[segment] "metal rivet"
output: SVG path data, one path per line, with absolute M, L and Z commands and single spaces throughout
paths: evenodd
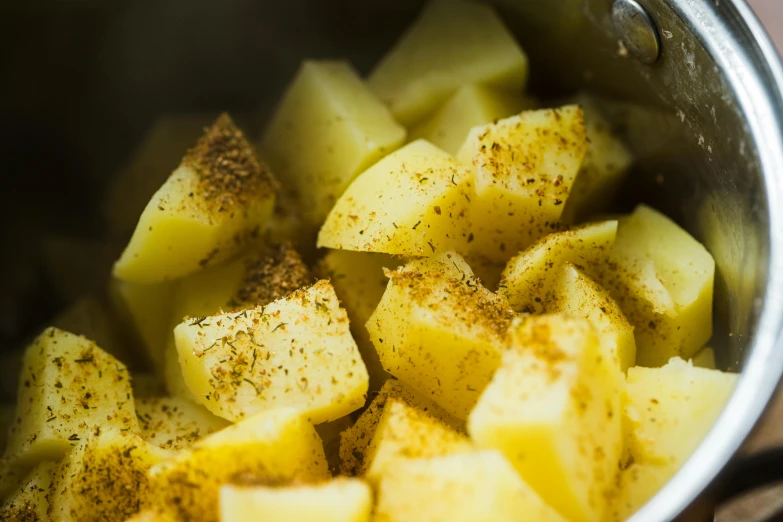
M 630 56 L 645 64 L 652 64 L 657 60 L 660 54 L 660 41 L 657 29 L 654 22 L 641 5 L 634 0 L 615 0 L 611 8 L 612 23 L 620 40 Z

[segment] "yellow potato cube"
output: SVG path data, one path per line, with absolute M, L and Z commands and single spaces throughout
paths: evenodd
M 547 305 L 547 312 L 560 312 L 576 317 L 587 318 L 597 331 L 605 355 L 614 360 L 622 372 L 635 365 L 636 351 L 633 327 L 628 323 L 619 306 L 602 287 L 570 263 L 566 262 L 561 269 L 556 299 Z
M 114 178 L 110 185 L 103 212 L 113 236 L 125 239 L 132 233 L 142 212 L 153 195 L 166 180 L 170 173 L 178 166 L 183 155 L 196 141 L 203 132 L 216 118 L 216 114 L 184 113 L 186 114 L 166 114 L 159 117 L 145 133 L 133 152 L 130 160 Z
M 202 406 L 180 397 L 161 397 L 157 398 L 135 399 L 135 406 L 142 437 L 148 443 L 166 449 L 178 450 L 189 447 L 198 440 L 228 426 L 230 423 L 212 414 Z
M 468 170 L 449 155 L 424 140 L 418 140 L 387 156 L 358 176 L 343 194 L 328 216 L 319 233 L 317 246 L 336 249 L 384 253 L 411 256 L 424 256 L 449 250 L 465 251 L 468 239 L 468 219 L 467 208 L 470 197 L 470 178 Z
M 501 88 L 514 92 L 521 92 L 527 82 L 528 70 L 527 57 L 492 8 L 488 6 L 464 0 L 434 0 L 427 5 L 414 23 L 373 70 L 368 80 L 369 85 L 380 99 L 389 105 L 395 118 L 407 126 L 415 124 L 440 105 L 462 85 L 473 83 Z
M 218 416 L 235 421 L 258 412 L 283 407 L 294 407 L 304 411 L 315 424 L 337 419 L 364 405 L 368 386 L 368 375 L 355 342 L 350 334 L 347 316 L 328 281 L 322 280 L 314 285 L 266 305 L 242 311 L 192 319 L 179 324 L 175 330 L 176 345 L 185 382 L 201 403 Z
M 734 389 L 737 379 L 737 374 L 695 367 L 690 363 L 678 358 L 673 358 L 662 368 L 632 367 L 627 372 L 627 397 L 626 416 L 631 427 L 629 449 L 636 461 L 672 465 L 678 469 L 697 447 L 712 427 Z
M 138 434 L 97 427 L 83 437 L 65 458 L 59 462 L 53 473 L 51 489 L 49 494 L 51 522 L 123 522 L 136 513 L 149 502 L 152 491 L 147 476 L 148 470 L 167 456 L 163 450 L 145 443 Z
M 605 494 L 614 483 L 622 448 L 620 398 L 622 375 L 613 363 L 602 357 L 598 337 L 588 321 L 560 315 L 526 317 L 516 322 L 509 332 L 508 347 L 503 356 L 503 362 L 468 418 L 468 430 L 475 443 L 481 447 L 500 450 L 514 466 L 524 480 L 564 517 L 570 520 L 601 521 L 607 506 Z
M 400 459 L 433 457 L 473 450 L 473 446 L 467 437 L 426 414 L 395 399 L 389 398 L 385 403 L 372 436 L 360 453 L 349 455 L 353 463 L 345 462 L 346 467 L 353 464 L 352 474 L 366 477 L 371 484 L 376 485 L 387 469 L 392 468 Z M 351 442 L 350 438 L 346 437 L 346 442 Z M 341 451 L 344 455 L 349 452 Z
M 119 318 L 139 346 L 157 373 L 162 372 L 164 357 L 164 351 L 165 341 L 169 332 L 172 301 L 173 286 L 167 283 L 148 285 L 143 285 L 112 279 L 109 286 L 110 298 Z
M 152 509 L 148 509 L 137 514 L 126 520 L 126 522 L 180 522 L 172 515 L 170 513 Z
M 503 336 L 514 315 L 504 300 L 482 287 L 465 261 L 456 253 L 446 252 L 435 257 L 416 260 L 388 273 L 390 281 L 381 301 L 366 325 L 385 370 L 432 400 L 452 415 L 461 419 L 465 418 L 500 362 Z
M 392 269 L 401 265 L 400 261 L 389 255 L 364 252 L 355 252 L 340 250 L 330 250 L 315 268 L 320 278 L 329 278 L 341 303 L 349 317 L 351 331 L 367 368 L 370 381 L 370 391 L 378 390 L 388 376 L 370 339 L 366 324 L 380 301 L 386 288 L 388 281 L 384 274 L 384 269 Z
M 154 492 L 153 507 L 163 510 L 173 509 L 178 520 L 195 520 L 206 522 L 217 522 L 219 517 L 219 491 L 221 486 L 228 484 L 284 484 L 290 481 L 314 481 L 326 479 L 329 475 L 321 441 L 312 425 L 297 411 L 290 409 L 277 409 L 258 414 L 226 428 L 198 442 L 189 449 L 183 450 L 167 461 L 153 467 L 148 474 Z
M 29 474 L 31 467 L 22 465 L 15 459 L 4 458 L 0 458 L 0 499 L 4 499 L 13 493 L 15 489 L 19 487 L 23 483 L 23 479 Z
M 43 460 L 55 460 L 62 457 L 88 432 L 98 427 L 102 429 L 112 428 L 139 431 L 131 391 L 130 377 L 125 366 L 87 339 L 55 328 L 48 328 L 42 332 L 26 350 L 17 403 L 16 418 L 10 429 L 6 457 L 14 459 L 23 466 L 32 466 Z
M 20 522 L 45 522 L 49 520 L 48 513 L 49 505 L 47 495 L 56 464 L 51 461 L 44 461 L 35 466 L 19 487 L 14 491 L 0 507 L 0 520 Z
M 493 451 L 482 451 L 423 459 L 414 459 L 402 462 L 389 469 L 382 479 L 379 488 L 375 520 L 379 522 L 496 522 L 528 521 L 545 522 L 566 522 L 564 518 L 544 502 L 538 494 L 520 478 L 506 459 L 500 453 Z
M 281 182 L 297 194 L 299 205 L 306 220 L 317 227 L 321 224 L 337 200 L 356 176 L 385 155 L 397 149 L 405 140 L 406 130 L 394 120 L 386 106 L 377 99 L 350 64 L 345 61 L 305 61 L 284 96 L 265 133 L 261 147 Z
M 212 315 L 223 311 L 232 312 L 267 304 L 311 283 L 312 279 L 310 272 L 295 250 L 289 244 L 281 244 L 265 252 L 252 253 L 237 260 L 202 271 L 177 281 L 173 296 L 173 323 L 170 327 L 164 354 L 164 377 L 169 394 L 183 397 L 199 402 L 186 386 L 181 370 L 172 329 L 186 317 L 194 318 Z
M 640 205 L 628 216 L 620 220 L 616 239 L 608 264 L 586 268 L 586 272 L 604 286 L 618 303 L 633 327 L 637 346 L 637 364 L 644 366 L 661 366 L 674 356 L 690 358 L 708 341 L 712 333 L 713 286 L 715 266 L 712 256 L 701 244 L 667 217 L 644 205 Z
M 610 493 L 610 506 L 608 520 L 615 522 L 624 522 L 635 512 L 654 496 L 676 472 L 676 467 L 655 464 L 635 462 L 620 472 L 618 483 L 615 490 Z
M 564 263 L 570 262 L 580 267 L 603 263 L 608 257 L 617 232 L 617 221 L 606 221 L 587 225 L 570 230 L 548 235 L 513 258 L 507 264 L 502 276 L 499 293 L 506 297 L 515 310 L 527 313 L 543 313 L 551 308 L 558 297 L 558 280 Z
M 557 229 L 563 207 L 588 147 L 582 110 L 576 106 L 566 106 L 559 109 L 530 111 L 471 130 L 457 157 L 473 169 L 475 194 L 471 196 L 470 216 L 473 221 L 471 251 L 497 261 L 505 261 L 542 237 Z
M 372 492 L 368 485 L 361 480 L 344 478 L 339 478 L 324 483 L 313 485 L 300 485 L 276 488 L 260 486 L 250 487 L 224 486 L 220 492 L 220 522 L 254 522 L 258 521 L 275 522 L 370 522 L 373 504 Z
M 128 245 L 114 267 L 114 276 L 122 280 L 142 284 L 160 283 L 187 275 L 231 258 L 256 241 L 272 213 L 277 185 L 267 167 L 258 160 L 253 149 L 228 115 L 223 114 L 185 155 L 180 165 L 151 199 L 144 210 Z
M 473 84 L 460 87 L 435 114 L 413 128 L 409 137 L 410 141 L 425 139 L 450 154 L 455 155 L 473 127 L 489 124 L 495 120 L 511 116 L 525 109 L 534 109 L 535 102 L 518 94 Z
M 592 97 L 583 93 L 574 100 L 584 111 L 586 129 L 589 146 L 583 162 L 574 182 L 564 208 L 562 216 L 563 221 L 573 223 L 582 221 L 599 212 L 608 210 L 617 189 L 625 177 L 632 162 L 632 156 L 621 140 L 613 132 L 608 121 L 604 118 Z
M 691 359 L 693 366 L 714 370 L 717 369 L 716 366 L 715 355 L 713 349 L 709 347 L 704 347 L 694 355 Z
M 390 378 L 384 384 L 373 400 L 352 426 L 341 433 L 340 439 L 340 458 L 341 472 L 345 475 L 360 475 L 366 467 L 364 463 L 365 456 L 368 452 L 368 448 L 385 413 L 385 406 L 388 401 L 392 401 L 404 404 L 410 408 L 449 427 L 458 432 L 464 433 L 464 422 L 454 418 L 439 406 L 429 399 L 408 388 L 396 379 Z

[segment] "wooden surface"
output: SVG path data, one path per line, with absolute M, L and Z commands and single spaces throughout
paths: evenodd
M 776 485 L 758 492 L 734 502 L 720 510 L 716 516 L 716 522 L 756 522 L 776 520 L 783 520 L 783 485 Z M 744 447 L 742 451 L 748 453 L 771 447 L 783 445 L 783 392 L 779 392 L 777 397 L 758 429 Z M 761 21 L 765 26 L 779 49 L 783 50 L 783 0 L 748 0 Z

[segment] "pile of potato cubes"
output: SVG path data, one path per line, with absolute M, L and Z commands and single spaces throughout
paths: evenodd
M 527 57 L 491 7 L 465 0 L 433 0 L 366 79 L 344 61 L 304 61 L 255 147 L 228 115 L 167 117 L 157 124 L 117 180 L 106 204 L 107 225 L 117 237 L 131 237 L 113 267 L 109 307 L 89 296 L 80 298 L 27 346 L 0 472 L 3 520 L 66 522 L 322 521 L 326 522 L 547 521 L 621 521 L 645 503 L 680 467 L 708 431 L 732 391 L 737 376 L 716 370 L 711 349 L 714 261 L 705 248 L 670 219 L 643 204 L 627 215 L 602 219 L 633 160 L 591 96 L 583 94 L 553 109 L 526 95 Z

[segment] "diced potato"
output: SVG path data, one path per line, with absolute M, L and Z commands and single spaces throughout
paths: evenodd
M 227 484 L 266 485 L 284 484 L 290 481 L 316 481 L 328 478 L 328 470 L 321 441 L 312 425 L 297 411 L 290 409 L 277 409 L 258 414 L 226 428 L 198 442 L 192 447 L 179 453 L 171 459 L 150 469 L 150 479 L 154 493 L 153 507 L 174 510 L 178 520 L 218 521 L 218 499 L 220 487 Z
M 75 334 L 84 336 L 90 339 L 107 352 L 127 365 L 138 366 L 138 362 L 118 330 L 117 319 L 111 316 L 109 306 L 103 301 L 91 296 L 86 296 L 79 299 L 51 320 L 51 325 L 58 328 Z
M 262 486 L 250 487 L 224 486 L 220 492 L 220 522 L 254 522 L 258 521 L 279 522 L 287 521 L 306 522 L 369 522 L 373 506 L 372 493 L 368 485 L 357 479 L 341 478 L 315 485 L 300 485 L 285 487 L 266 487 Z
M 177 397 L 161 397 L 157 398 L 135 399 L 135 405 L 136 413 L 138 417 L 142 436 L 146 442 L 163 448 L 176 450 L 189 447 L 198 440 L 228 426 L 229 422 L 214 415 L 200 405 L 193 403 L 186 399 Z
M 498 290 L 505 264 L 496 262 L 477 254 L 469 254 L 464 257 L 471 268 L 474 274 L 480 281 L 484 287 L 494 292 Z
M 165 392 L 162 381 L 156 375 L 149 373 L 131 373 L 131 383 L 134 399 L 142 399 L 163 396 Z
M 249 254 L 237 260 L 205 270 L 179 280 L 175 285 L 173 300 L 173 324 L 170 328 L 164 355 L 164 377 L 168 394 L 184 397 L 199 402 L 186 385 L 182 373 L 174 339 L 173 328 L 186 317 L 196 318 L 216 314 L 222 311 L 231 312 L 266 304 L 283 297 L 312 282 L 310 271 L 293 248 L 287 244 L 281 244 L 267 251 Z
M 633 327 L 637 346 L 637 364 L 644 366 L 661 366 L 674 356 L 689 358 L 705 345 L 712 333 L 713 286 L 715 265 L 712 257 L 707 250 L 685 231 L 664 215 L 644 205 L 639 205 L 630 216 L 620 220 L 616 240 L 609 262 L 602 266 L 591 267 L 585 271 L 604 286 L 618 303 Z
M 564 262 L 570 262 L 580 267 L 604 263 L 608 257 L 617 232 L 617 221 L 604 221 L 548 235 L 513 258 L 507 264 L 502 276 L 499 293 L 506 297 L 515 310 L 527 313 L 542 313 L 549 310 L 558 297 L 558 281 Z
M 386 288 L 388 281 L 384 274 L 384 269 L 393 269 L 401 265 L 400 261 L 390 255 L 338 250 L 330 250 L 316 267 L 319 277 L 329 278 L 341 303 L 348 315 L 351 331 L 367 368 L 370 381 L 370 391 L 378 390 L 382 385 L 388 376 L 370 339 L 366 324 L 380 301 Z
M 47 497 L 54 469 L 56 465 L 53 461 L 45 461 L 38 464 L 30 473 L 19 486 L 0 507 L 0 520 L 22 522 L 45 522 L 49 520 L 48 514 L 49 504 Z
M 697 352 L 691 359 L 693 366 L 709 369 L 715 370 L 716 366 L 715 355 L 713 349 L 709 347 L 705 347 Z
M 656 494 L 674 474 L 677 470 L 672 466 L 636 462 L 621 471 L 616 489 L 610 493 L 610 508 L 608 520 L 615 522 L 622 522 L 626 520 Z
M 411 131 L 410 140 L 425 139 L 452 155 L 456 155 L 471 129 L 477 126 L 489 124 L 495 120 L 508 117 L 525 109 L 534 109 L 535 102 L 518 94 L 473 84 L 460 87 L 435 114 L 419 124 Z
M 695 367 L 690 363 L 678 358 L 673 358 L 662 368 L 650 368 L 636 367 L 629 369 L 627 377 L 627 395 L 630 403 L 626 406 L 626 415 L 632 428 L 629 447 L 631 454 L 636 461 L 672 465 L 678 469 L 697 447 L 712 427 L 734 389 L 738 375 Z
M 126 522 L 180 522 L 172 515 L 170 513 L 152 509 L 148 509 L 137 514 L 126 520 Z
M 520 474 L 552 507 L 568 520 L 601 521 L 607 506 L 605 494 L 614 483 L 622 450 L 620 399 L 622 375 L 613 363 L 602 357 L 597 334 L 588 321 L 559 315 L 525 317 L 514 324 L 509 332 L 508 347 L 503 356 L 503 362 L 468 418 L 468 430 L 472 438 L 480 447 L 497 449 L 504 453 Z
M 621 140 L 613 134 L 610 124 L 601 113 L 592 97 L 584 94 L 577 97 L 575 101 L 583 109 L 589 146 L 580 170 L 575 179 L 563 211 L 562 218 L 565 222 L 574 223 L 582 221 L 602 211 L 606 211 L 632 163 L 632 156 Z
M 424 256 L 449 250 L 465 251 L 468 239 L 468 207 L 470 187 L 469 171 L 452 157 L 424 140 L 418 140 L 387 156 L 358 176 L 343 194 L 329 214 L 319 233 L 317 246 L 336 249 L 375 252 L 412 256 Z
M 557 229 L 563 207 L 588 147 L 582 110 L 576 106 L 566 106 L 559 109 L 527 111 L 515 116 L 472 129 L 458 154 L 458 159 L 473 168 L 475 192 L 471 197 L 470 215 L 473 222 L 471 250 L 496 261 L 505 261 L 540 238 Z
M 317 227 L 321 224 L 337 200 L 356 176 L 384 156 L 398 148 L 405 140 L 406 131 L 392 117 L 387 107 L 377 99 L 347 61 L 305 61 L 285 94 L 264 135 L 262 149 L 282 183 L 297 194 L 299 205 L 306 220 Z
M 139 435 L 110 428 L 97 427 L 82 438 L 54 470 L 49 498 L 50 504 L 50 517 L 52 522 L 123 522 L 138 512 L 140 508 L 146 506 L 151 494 L 150 484 L 147 475 L 148 470 L 164 458 L 166 454 L 160 449 L 145 443 Z
M 343 466 L 358 476 L 365 476 L 373 485 L 377 485 L 384 473 L 402 459 L 435 457 L 455 453 L 470 451 L 474 448 L 468 438 L 426 414 L 395 399 L 389 398 L 385 403 L 380 417 L 373 433 L 360 454 L 354 448 L 349 456 L 347 449 L 341 452 L 347 459 Z M 350 437 L 345 437 L 349 447 L 356 447 Z
M 217 114 L 166 114 L 159 117 L 144 134 L 128 162 L 115 177 L 110 185 L 103 212 L 113 236 L 124 239 L 132 233 L 142 212 L 153 195 L 164 183 L 171 172 L 178 166 L 183 155 L 196 141 L 203 132 L 204 128 L 214 121 Z
M 475 278 L 470 268 L 458 254 L 449 251 L 435 257 L 416 260 L 387 274 L 390 278 L 387 290 L 366 326 L 384 367 L 388 372 L 431 399 L 452 415 L 461 419 L 465 418 L 500 362 L 503 336 L 514 314 L 503 299 L 483 288 Z
M 556 299 L 547 305 L 547 312 L 561 312 L 576 317 L 587 318 L 597 331 L 605 354 L 616 362 L 621 371 L 625 372 L 635 364 L 636 350 L 633 328 L 628 322 L 618 305 L 601 286 L 567 261 L 561 269 Z
M 417 123 L 442 103 L 462 85 L 473 83 L 501 88 L 520 93 L 527 82 L 528 70 L 527 57 L 491 7 L 464 0 L 434 0 L 428 4 L 413 24 L 375 68 L 368 79 L 369 85 L 382 101 L 388 104 L 395 118 L 407 126 Z
M 538 494 L 520 478 L 509 463 L 500 453 L 493 451 L 481 451 L 424 459 L 414 459 L 402 462 L 387 471 L 380 483 L 375 519 L 379 522 L 496 522 L 528 521 L 545 522 L 565 522 L 564 518 L 544 502 Z
M 281 407 L 294 407 L 306 412 L 315 424 L 339 418 L 364 405 L 368 386 L 368 375 L 355 342 L 350 334 L 347 316 L 328 281 L 322 280 L 314 285 L 266 305 L 244 311 L 191 319 L 178 325 L 175 330 L 176 345 L 184 378 L 189 388 L 208 409 L 220 417 L 235 421 L 258 412 Z
M 170 325 L 173 286 L 167 283 L 148 285 L 143 285 L 112 279 L 109 288 L 111 300 L 120 319 L 142 349 L 156 372 L 161 374 L 163 366 L 165 342 Z
M 48 328 L 42 332 L 26 350 L 17 404 L 16 417 L 9 434 L 6 456 L 26 466 L 32 466 L 43 460 L 55 460 L 61 458 L 88 432 L 96 428 L 105 429 L 112 428 L 139 431 L 133 403 L 129 374 L 125 366 L 87 339 L 55 328 Z
M 0 454 L 2 454 L 5 450 L 9 429 L 15 417 L 15 405 L 10 403 L 0 403 Z
M 131 240 L 114 267 L 114 276 L 122 280 L 140 284 L 158 283 L 181 277 L 232 258 L 255 241 L 272 213 L 277 184 L 265 165 L 259 162 L 253 149 L 228 115 L 223 113 L 187 153 L 179 166 L 151 199 L 142 213 Z
M 15 491 L 23 482 L 23 480 L 30 471 L 32 467 L 22 465 L 15 459 L 4 458 L 0 458 L 0 500 L 5 499 Z
M 42 269 L 50 288 L 61 298 L 62 302 L 69 303 L 78 299 L 87 294 L 97 295 L 104 290 L 105 282 L 111 271 L 112 265 L 118 254 L 116 247 L 103 240 L 97 239 L 56 235 L 42 239 L 40 243 L 40 260 Z

